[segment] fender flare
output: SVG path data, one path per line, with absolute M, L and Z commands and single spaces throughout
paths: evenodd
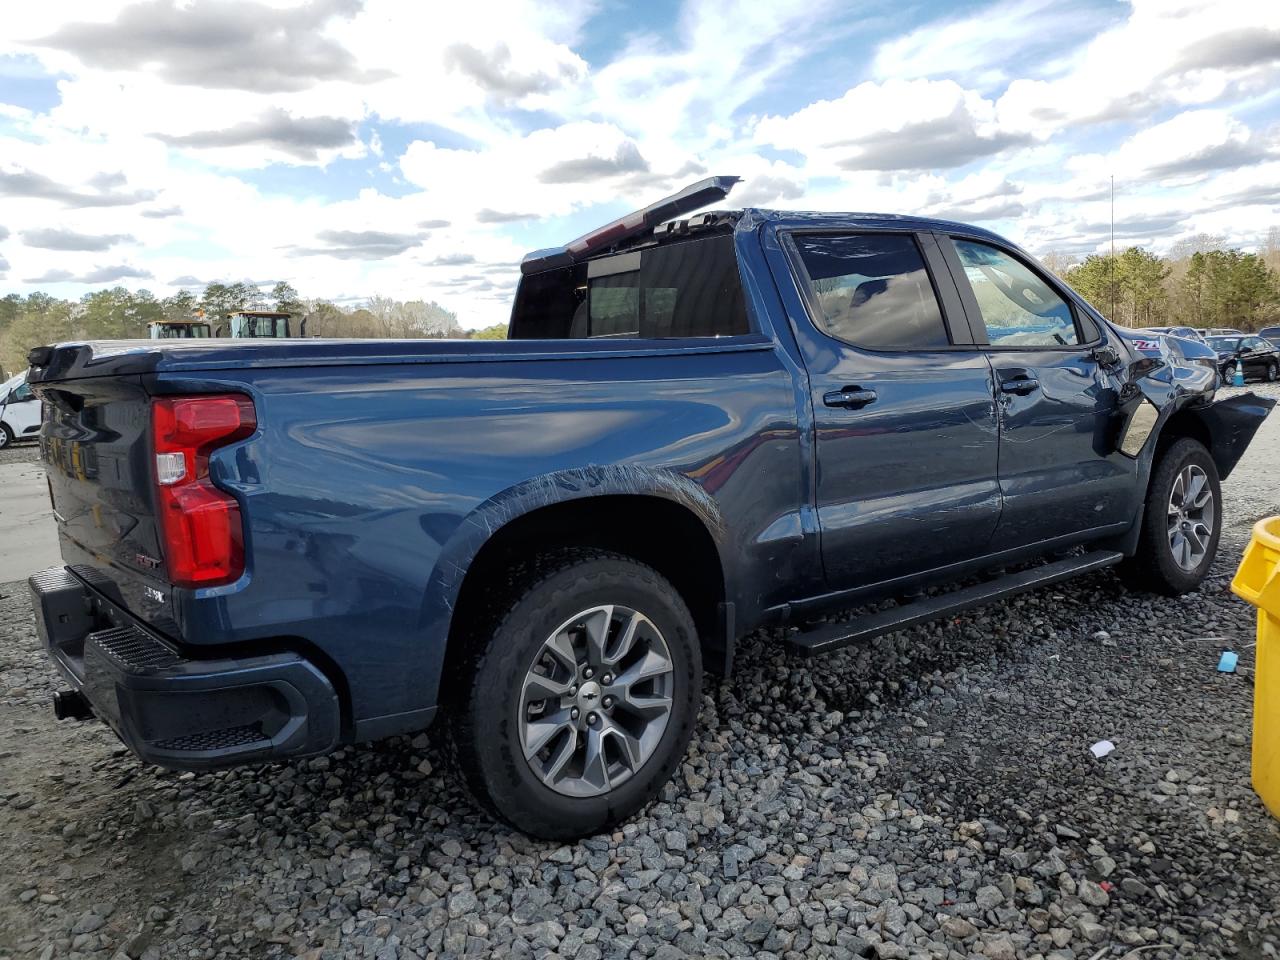
M 1175 395 L 1171 392 L 1139 388 L 1142 395 L 1160 409 L 1160 417 L 1137 458 L 1143 493 L 1143 500 L 1128 531 L 1106 541 L 1129 557 L 1136 552 L 1145 510 L 1145 498 L 1157 452 L 1171 425 L 1195 423 L 1195 430 L 1174 430 L 1176 434 L 1187 435 L 1207 441 L 1206 446 L 1218 470 L 1220 479 L 1226 479 L 1238 463 L 1264 420 L 1276 404 L 1274 400 L 1249 393 L 1209 402 L 1195 395 Z
M 1210 441 L 1208 447 L 1221 479 L 1226 479 L 1234 469 L 1252 441 L 1262 423 L 1275 405 L 1276 401 L 1250 392 L 1199 406 L 1184 407 L 1179 413 L 1192 417 L 1202 425 Z
M 636 465 L 588 465 L 531 478 L 495 494 L 470 512 L 446 541 L 427 583 L 420 622 L 429 635 L 447 638 L 461 587 L 475 558 L 492 537 L 509 524 L 542 508 L 597 497 L 617 495 L 656 497 L 688 509 L 702 522 L 713 540 L 724 571 L 729 569 L 724 548 L 725 523 L 715 499 L 693 480 L 677 471 Z

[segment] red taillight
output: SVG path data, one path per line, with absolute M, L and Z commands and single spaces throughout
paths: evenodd
M 216 449 L 250 435 L 257 425 L 252 400 L 242 395 L 203 395 L 153 399 L 151 411 L 158 518 L 169 582 L 177 586 L 192 587 L 209 586 L 236 580 L 244 570 L 243 529 L 237 500 L 211 483 L 208 467 L 209 455 Z

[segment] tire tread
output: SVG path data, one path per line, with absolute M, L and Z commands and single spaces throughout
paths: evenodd
M 1189 437 L 1180 437 L 1158 454 L 1152 469 L 1144 504 L 1142 526 L 1135 555 L 1120 565 L 1119 572 L 1126 585 L 1134 589 L 1170 596 L 1178 596 L 1196 589 L 1211 565 L 1216 552 L 1223 523 L 1223 505 L 1216 467 L 1207 449 L 1198 441 Z M 1194 456 L 1207 469 L 1215 498 L 1215 526 L 1208 560 L 1199 576 L 1178 568 L 1169 554 L 1165 522 L 1168 490 L 1176 473 Z
M 483 677 L 524 669 L 518 644 L 497 644 L 497 639 L 510 635 L 510 621 L 524 599 L 547 589 L 549 583 L 575 567 L 585 568 L 572 587 L 561 587 L 538 602 L 547 607 L 592 581 L 616 576 L 620 565 L 624 565 L 628 577 L 662 594 L 691 629 L 693 620 L 683 600 L 668 581 L 654 569 L 624 554 L 596 548 L 568 548 L 541 553 L 512 567 L 497 592 L 486 605 L 487 612 L 473 618 L 453 640 L 463 642 L 461 656 L 452 663 L 456 674 L 445 681 L 459 683 L 446 707 L 448 720 L 447 749 L 453 767 L 462 777 L 472 797 L 486 813 L 525 832 L 549 839 L 572 839 L 583 835 L 582 827 L 572 821 L 534 821 L 524 810 L 518 818 L 512 811 L 520 807 L 517 792 L 487 775 L 477 747 L 481 737 L 493 737 L 492 723 L 483 727 L 479 712 L 473 709 Z M 696 721 L 701 682 L 701 667 L 696 636 L 691 634 L 693 708 L 682 715 L 674 709 L 671 723 L 679 725 L 676 742 L 686 747 Z M 646 796 L 654 795 L 671 776 L 683 753 L 683 748 L 665 763 L 654 756 L 641 772 Z M 602 827 L 630 814 L 630 810 L 616 811 L 611 807 Z

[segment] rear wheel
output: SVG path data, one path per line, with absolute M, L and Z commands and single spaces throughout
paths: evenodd
M 1280 378 L 1280 362 L 1271 359 L 1266 368 L 1265 378 L 1267 382 L 1274 382 Z
M 1207 573 L 1215 557 L 1222 526 L 1221 493 L 1216 465 L 1203 445 L 1194 439 L 1181 438 L 1167 448 L 1154 465 L 1147 495 L 1137 554 L 1125 562 L 1122 573 L 1130 584 L 1136 587 L 1170 595 L 1179 595 L 1196 589 Z
M 479 623 L 467 646 L 465 686 L 451 706 L 450 730 L 454 755 L 464 779 L 481 805 L 517 829 L 547 839 L 570 839 L 596 833 L 631 816 L 655 796 L 672 775 L 689 742 L 696 721 L 701 682 L 700 652 L 691 616 L 675 589 L 653 569 L 627 557 L 602 551 L 578 550 L 542 559 L 528 574 L 517 576 L 487 626 Z

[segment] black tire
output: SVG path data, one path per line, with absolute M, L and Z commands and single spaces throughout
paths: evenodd
M 1215 557 L 1222 529 L 1223 516 L 1221 491 L 1216 465 L 1206 448 L 1193 438 L 1180 438 L 1161 452 L 1153 467 L 1146 498 L 1141 531 L 1136 554 L 1121 566 L 1120 573 L 1130 587 L 1171 596 L 1178 596 L 1196 589 L 1207 574 Z M 1176 559 L 1170 541 L 1170 501 L 1174 485 L 1180 474 L 1189 467 L 1203 471 L 1212 497 L 1213 510 L 1212 527 L 1204 553 L 1192 569 L 1185 569 Z
M 11 429 L 7 424 L 0 423 L 0 449 L 6 449 L 14 443 L 15 439 L 15 435 Z
M 513 575 L 504 596 L 488 606 L 494 615 L 476 620 L 466 632 L 457 676 L 448 678 L 458 692 L 447 705 L 452 757 L 476 801 L 495 817 L 528 834 L 545 839 L 568 840 L 598 833 L 632 816 L 657 795 L 672 776 L 686 750 L 697 720 L 702 670 L 700 650 L 692 617 L 676 589 L 655 570 L 624 555 L 598 550 L 577 549 L 540 557 Z M 523 685 L 548 636 L 583 610 L 602 604 L 621 605 L 643 614 L 661 633 L 672 661 L 671 706 L 666 726 L 648 758 L 625 780 L 598 796 L 565 796 L 542 782 L 525 758 L 520 733 Z
M 1268 382 L 1274 382 L 1280 378 L 1280 364 L 1273 360 L 1268 363 L 1266 370 L 1265 379 Z

